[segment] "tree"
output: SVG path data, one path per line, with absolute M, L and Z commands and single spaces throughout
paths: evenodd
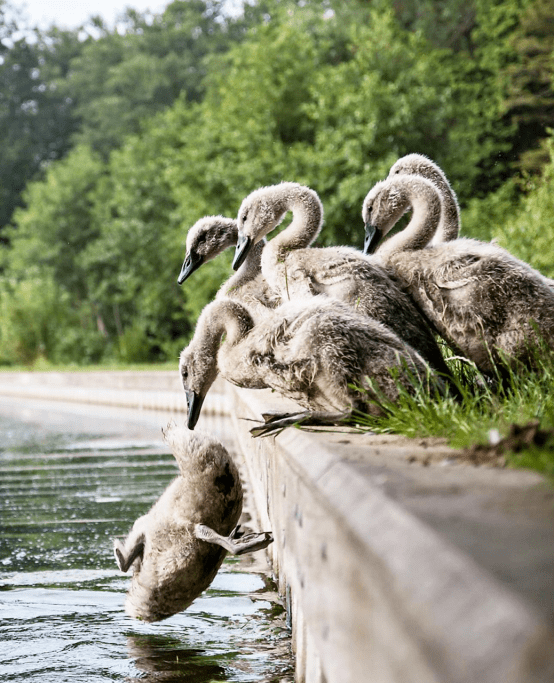
M 37 177 L 49 163 L 64 156 L 70 147 L 70 136 L 76 129 L 76 121 L 72 115 L 71 104 L 52 81 L 65 75 L 69 62 L 79 50 L 77 36 L 71 33 L 53 30 L 45 35 L 35 31 L 33 40 L 20 36 L 17 25 L 0 14 L 0 137 L 2 152 L 0 156 L 0 230 L 10 222 L 14 209 L 22 203 L 21 194 L 27 182 Z
M 474 2 L 465 0 L 404 0 L 392 0 L 392 4 L 401 27 L 411 32 L 421 31 L 433 46 L 451 49 L 457 52 L 464 50 L 471 50 L 472 46 L 471 34 L 476 24 L 476 11 Z
M 530 179 L 526 194 L 515 209 L 513 203 L 507 205 L 503 220 L 498 222 L 494 227 L 492 234 L 502 246 L 506 248 L 517 257 L 529 263 L 549 278 L 554 278 L 554 251 L 552 247 L 554 236 L 554 218 L 552 197 L 554 193 L 554 139 L 551 135 L 546 141 L 545 147 L 549 157 L 548 163 L 544 165 L 542 177 Z
M 494 145 L 488 158 L 481 163 L 481 173 L 478 184 L 481 197 L 496 189 L 513 174 L 514 165 L 521 151 L 517 125 L 507 113 L 505 103 L 507 92 L 506 73 L 518 58 L 512 42 L 520 20 L 531 0 L 474 0 L 477 12 L 475 28 L 472 33 L 474 48 L 475 76 L 483 85 L 482 92 L 485 105 L 482 109 L 483 116 L 494 125 L 489 131 L 488 138 Z
M 176 357 L 178 347 L 190 333 L 192 328 L 184 307 L 186 296 L 175 282 L 184 256 L 182 244 L 184 232 L 175 215 L 175 203 L 167 178 L 167 169 L 178 140 L 179 130 L 167 123 L 167 115 L 161 115 L 150 121 L 145 136 L 129 136 L 121 148 L 112 152 L 108 166 L 109 174 L 107 181 L 98 186 L 93 210 L 94 224 L 98 226 L 98 235 L 88 245 L 83 255 L 82 265 L 87 275 L 92 298 L 101 306 L 107 330 L 112 337 L 118 336 L 123 348 L 133 337 L 133 343 L 144 359 Z
M 360 215 L 362 200 L 370 187 L 385 176 L 398 156 L 419 151 L 435 159 L 446 171 L 463 203 L 472 196 L 472 217 L 484 206 L 479 197 L 490 196 L 489 213 L 501 221 L 513 204 L 515 183 L 492 195 L 507 174 L 514 124 L 501 114 L 504 92 L 500 71 L 518 60 L 510 41 L 517 24 L 517 10 L 496 0 L 475 0 L 476 22 L 466 47 L 436 47 L 421 30 L 407 30 L 387 1 L 342 3 L 338 0 L 265 0 L 245 9 L 244 17 L 221 24 L 220 5 L 198 0 L 194 3 L 174 2 L 154 23 L 128 12 L 128 33 L 119 36 L 100 27 L 101 37 L 82 44 L 82 56 L 71 61 L 66 93 L 71 101 L 73 87 L 82 122 L 80 137 L 92 143 L 77 145 L 64 159 L 52 162 L 22 195 L 26 206 L 17 210 L 4 263 L 8 294 L 13 294 L 19 319 L 11 318 L 12 341 L 24 337 L 25 320 L 34 315 L 29 296 L 41 301 L 38 282 L 48 282 L 41 310 L 50 310 L 51 301 L 59 299 L 68 328 L 60 337 L 35 332 L 21 348 L 37 349 L 36 338 L 53 357 L 68 356 L 62 340 L 79 338 L 90 359 L 101 349 L 129 360 L 173 358 L 193 331 L 197 314 L 229 273 L 229 259 L 220 258 L 199 270 L 182 289 L 176 285 L 187 229 L 205 214 L 236 216 L 242 198 L 258 187 L 291 179 L 317 190 L 326 210 L 321 242 L 361 245 L 363 227 Z M 160 112 L 155 101 L 157 85 L 168 95 Z
M 76 142 L 84 142 L 107 157 L 109 151 L 121 145 L 126 135 L 139 133 L 142 122 L 170 105 L 183 93 L 188 102 L 198 101 L 202 98 L 207 55 L 226 50 L 231 42 L 241 37 L 232 20 L 222 14 L 222 0 L 173 0 L 161 14 L 150 17 L 142 15 L 133 10 L 127 10 L 118 29 L 109 30 L 99 19 L 95 20 L 93 27 L 100 37 L 89 37 L 83 45 L 81 53 L 72 61 L 69 73 L 58 85 L 73 102 L 75 113 L 80 121 L 80 130 L 75 136 Z
M 43 180 L 34 181 L 28 185 L 23 195 L 27 208 L 17 209 L 14 215 L 14 227 L 9 229 L 11 245 L 5 259 L 7 274 L 13 281 L 21 281 L 34 276 L 39 277 L 47 273 L 51 275 L 56 283 L 71 295 L 73 302 L 77 305 L 88 299 L 89 293 L 86 274 L 81 266 L 80 257 L 86 247 L 99 233 L 91 215 L 95 192 L 105 172 L 105 168 L 99 157 L 84 146 L 75 148 L 68 156 L 50 167 Z
M 550 158 L 548 149 L 540 144 L 548 135 L 548 129 L 554 121 L 554 0 L 534 0 L 524 13 L 519 24 L 510 41 L 518 57 L 518 61 L 506 67 L 507 91 L 505 106 L 508 115 L 517 126 L 517 138 L 516 149 L 520 157 L 519 165 L 524 169 L 537 172 Z
M 363 198 L 373 184 L 384 177 L 395 160 L 406 153 L 417 152 L 427 154 L 445 168 L 462 196 L 472 194 L 480 161 L 490 153 L 490 146 L 485 140 L 488 122 L 481 117 L 483 103 L 478 103 L 479 82 L 471 82 L 466 76 L 472 65 L 466 54 L 456 55 L 450 50 L 434 49 L 422 35 L 403 30 L 391 11 L 373 12 L 370 23 L 352 27 L 351 40 L 352 60 L 321 69 L 313 77 L 312 102 L 307 105 L 307 114 L 318 124 L 314 147 L 303 155 L 310 167 L 312 182 L 322 197 L 326 212 L 325 240 L 360 245 L 362 240 L 360 215 Z

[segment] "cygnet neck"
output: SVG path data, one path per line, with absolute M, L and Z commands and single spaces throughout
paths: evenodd
M 270 241 L 273 248 L 286 248 L 286 250 L 304 248 L 309 246 L 317 237 L 322 227 L 323 215 L 322 205 L 314 191 L 304 186 L 293 184 L 283 184 L 282 194 L 283 204 L 285 212 L 289 210 L 293 212 L 293 218 L 288 227 Z
M 231 299 L 224 298 L 214 301 L 206 307 L 199 318 L 195 335 L 204 340 L 211 351 L 216 356 L 224 334 L 226 344 L 235 345 L 252 329 L 254 323 L 251 315 L 243 305 Z
M 389 239 L 376 251 L 377 256 L 386 261 L 394 254 L 405 251 L 423 249 L 434 237 L 440 220 L 442 208 L 441 200 L 437 190 L 430 181 L 413 176 L 396 176 L 387 183 L 387 189 L 397 190 L 406 206 L 406 210 L 412 208 L 412 217 L 406 228 Z

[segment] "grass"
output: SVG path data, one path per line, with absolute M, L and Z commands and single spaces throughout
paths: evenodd
M 446 358 L 461 395 L 459 400 L 451 396 L 443 397 L 417 387 L 413 394 L 402 389 L 398 403 L 386 403 L 384 416 L 378 417 L 367 415 L 357 416 L 359 425 L 378 433 L 394 433 L 412 437 L 444 437 L 453 448 L 470 448 L 476 444 L 491 445 L 502 438 L 507 450 L 505 456 L 507 465 L 538 470 L 554 482 L 554 356 L 545 348 L 538 348 L 534 356 L 534 369 L 522 369 L 510 371 L 502 378 L 499 372 L 493 382 L 483 376 L 470 361 L 456 357 Z M 513 438 L 513 434 L 518 431 L 516 425 L 527 425 L 532 422 L 536 427 L 531 428 L 532 438 L 526 442 Z

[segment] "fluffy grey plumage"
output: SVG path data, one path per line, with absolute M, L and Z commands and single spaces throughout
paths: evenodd
M 413 153 L 400 158 L 394 163 L 389 172 L 389 178 L 402 174 L 421 176 L 428 179 L 438 188 L 442 201 L 442 213 L 437 229 L 431 241 L 433 245 L 453 240 L 458 238 L 460 229 L 460 210 L 456 195 L 442 169 L 433 161 L 424 155 Z
M 460 210 L 457 197 L 442 169 L 433 161 L 423 155 L 414 153 L 405 156 L 396 161 L 389 171 L 389 178 L 399 174 L 419 175 L 431 181 L 437 188 L 441 197 L 443 207 L 440 220 L 435 234 L 429 244 L 433 246 L 457 239 L 461 228 Z M 554 291 L 554 280 L 543 276 L 547 285 Z
M 398 387 L 389 370 L 396 367 L 399 381 L 409 389 L 413 388 L 413 377 L 424 381 L 430 376 L 437 387 L 442 387 L 441 380 L 433 378 L 433 373 L 421 356 L 383 325 L 353 311 L 348 306 L 328 297 L 313 297 L 281 305 L 255 326 L 247 310 L 237 302 L 229 300 L 216 301 L 206 306 L 198 321 L 193 341 L 181 353 L 180 370 L 185 390 L 203 398 L 219 372 L 229 381 L 238 386 L 248 388 L 271 388 L 309 410 L 334 412 L 355 409 L 380 413 L 379 400 L 368 384 L 368 377 L 390 401 L 398 398 Z M 369 389 L 367 394 L 357 391 L 352 385 Z
M 346 247 L 308 248 L 322 228 L 323 209 L 317 194 L 311 189 L 296 183 L 286 182 L 278 185 L 257 189 L 242 202 L 238 216 L 239 239 L 246 239 L 254 244 L 274 229 L 289 210 L 293 212 L 293 219 L 286 229 L 269 241 L 263 252 L 261 263 L 262 272 L 269 285 L 280 294 L 283 302 L 324 294 L 347 304 L 357 312 L 383 324 L 412 347 L 435 369 L 444 374 L 449 373 L 435 339 L 424 318 L 396 279 L 388 274 L 379 262 L 352 248 Z
M 437 191 L 433 184 L 423 178 L 399 175 L 376 185 L 364 200 L 363 218 L 386 234 L 402 213 L 413 207 L 412 219 L 406 228 L 384 243 L 375 254 L 402 279 L 410 293 L 443 336 L 484 371 L 492 371 L 494 363 L 502 363 L 502 357 L 510 357 L 510 363 L 530 361 L 530 347 L 539 334 L 551 347 L 554 342 L 554 293 L 542 275 L 498 246 L 465 238 L 426 248 L 420 248 L 438 225 Z
M 186 608 L 211 584 L 228 550 L 237 554 L 266 547 L 272 540 L 270 534 L 255 534 L 241 539 L 231 533 L 236 526 L 241 513 L 243 496 L 239 473 L 232 459 L 222 444 L 212 437 L 170 424 L 164 432 L 164 439 L 171 449 L 178 463 L 180 474 L 169 486 L 147 514 L 139 518 L 124 541 L 116 540 L 113 547 L 120 570 L 127 571 L 132 565 L 133 574 L 125 605 L 126 612 L 131 616 L 147 621 L 157 621 L 168 617 Z

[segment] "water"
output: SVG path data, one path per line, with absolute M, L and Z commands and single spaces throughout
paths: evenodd
M 184 612 L 158 624 L 146 624 L 127 617 L 122 609 L 130 578 L 120 573 L 112 556 L 113 537 L 126 535 L 135 519 L 148 509 L 177 471 L 174 459 L 155 438 L 139 438 L 136 434 L 74 433 L 49 429 L 41 419 L 23 420 L 3 410 L 0 400 L 0 660 L 0 680 L 13 681 L 103 683 L 107 681 L 188 681 L 196 683 L 219 681 L 292 682 L 294 677 L 284 614 L 273 585 L 260 568 L 260 554 L 227 559 L 211 587 Z M 43 410 L 51 423 L 85 424 L 71 416 L 62 419 L 52 408 Z M 93 427 L 88 410 L 88 428 Z

